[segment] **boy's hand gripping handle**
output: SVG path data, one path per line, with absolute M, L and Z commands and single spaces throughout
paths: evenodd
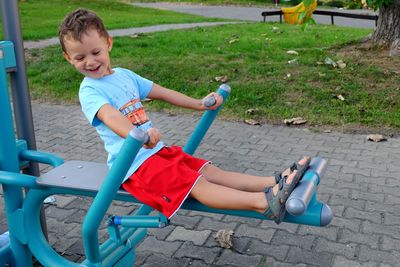
M 204 106 L 207 107 L 211 107 L 215 105 L 217 100 L 216 99 L 214 95 L 213 95 L 209 97 L 204 100 Z

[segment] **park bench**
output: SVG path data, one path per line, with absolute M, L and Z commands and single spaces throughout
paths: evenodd
M 318 10 L 318 9 L 313 12 L 314 15 L 322 15 L 331 16 L 331 24 L 334 25 L 334 17 L 342 17 L 358 19 L 373 20 L 375 21 L 375 26 L 377 26 L 378 17 L 380 16 L 376 15 L 366 14 L 357 14 L 338 11 L 324 10 Z M 282 10 L 274 10 L 272 11 L 265 11 L 260 14 L 263 16 L 263 20 L 265 23 L 267 15 L 268 16 L 278 16 L 279 14 L 279 20 L 281 24 L 282 22 L 282 18 L 283 14 Z

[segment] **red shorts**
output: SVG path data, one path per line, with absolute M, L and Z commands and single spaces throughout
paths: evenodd
M 164 214 L 168 218 L 172 217 L 188 196 L 201 175 L 200 171 L 209 161 L 193 157 L 183 152 L 181 147 L 175 146 L 170 147 L 165 147 L 149 158 L 122 184 L 122 187 L 136 198 L 143 203 L 148 205 Z

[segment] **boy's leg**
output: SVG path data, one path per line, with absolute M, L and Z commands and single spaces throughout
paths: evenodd
M 196 184 L 190 194 L 192 197 L 208 207 L 220 209 L 245 210 L 251 210 L 263 213 L 269 208 L 265 193 L 263 192 L 249 192 L 236 189 L 213 183 L 207 180 L 203 177 L 201 177 Z M 289 184 L 293 181 L 296 171 L 294 171 L 287 179 L 287 183 Z M 279 189 L 279 185 L 275 185 L 273 188 L 273 194 L 276 195 Z
M 275 177 L 273 176 L 263 177 L 257 176 L 234 172 L 225 171 L 211 164 L 206 164 L 201 171 L 201 173 L 205 179 L 212 183 L 228 187 L 239 190 L 250 192 L 262 192 L 268 187 L 272 186 L 276 184 Z M 302 165 L 307 161 L 307 157 L 303 157 L 298 163 Z M 289 168 L 283 172 L 283 175 L 289 175 L 291 172 Z

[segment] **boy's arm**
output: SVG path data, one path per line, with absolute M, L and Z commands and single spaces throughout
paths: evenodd
M 113 107 L 109 104 L 105 104 L 99 109 L 96 116 L 100 120 L 110 128 L 110 129 L 123 138 L 126 138 L 128 134 L 134 127 L 128 119 L 120 112 Z M 147 148 L 152 148 L 157 144 L 160 139 L 160 135 L 159 131 L 155 128 L 151 128 L 148 130 L 149 138 L 149 142 L 144 146 Z
M 185 108 L 196 110 L 205 110 L 210 109 L 212 110 L 217 108 L 221 105 L 223 101 L 222 97 L 215 93 L 211 93 L 201 100 L 193 98 L 176 91 L 169 89 L 163 87 L 155 83 L 154 83 L 150 92 L 148 95 L 149 98 L 154 99 L 162 100 L 174 105 Z M 210 107 L 206 107 L 204 104 L 204 100 L 213 94 L 217 101 L 214 105 Z

